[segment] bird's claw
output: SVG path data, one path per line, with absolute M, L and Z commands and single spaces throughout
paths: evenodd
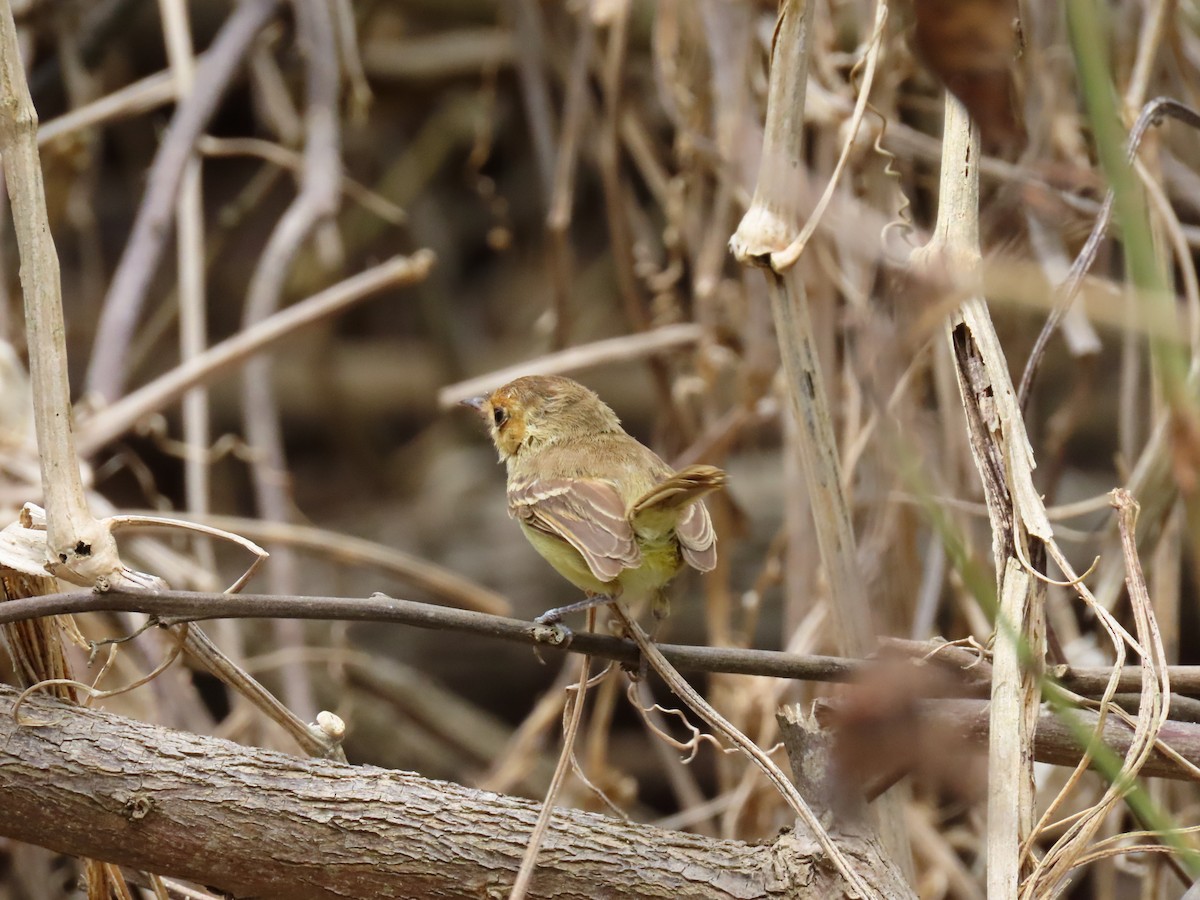
M 568 647 L 573 638 L 573 632 L 558 621 L 558 617 L 547 614 L 535 619 L 532 635 L 536 641 L 558 647 Z

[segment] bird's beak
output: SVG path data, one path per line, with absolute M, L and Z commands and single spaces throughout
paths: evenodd
M 468 398 L 460 401 L 460 405 L 470 407 L 481 413 L 488 401 L 486 396 L 477 396 L 472 398 Z

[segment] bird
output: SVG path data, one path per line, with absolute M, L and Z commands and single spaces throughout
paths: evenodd
M 506 465 L 508 510 L 536 551 L 561 575 L 586 594 L 585 600 L 548 611 L 534 621 L 554 625 L 567 613 L 598 606 L 621 597 L 638 602 L 649 598 L 656 618 L 664 618 L 670 609 L 664 589 L 685 565 L 704 573 L 715 569 L 717 536 L 702 498 L 726 485 L 726 473 L 712 465 L 690 465 L 677 471 L 624 430 L 617 415 L 593 390 L 565 376 L 537 375 L 518 378 L 485 395 L 461 401 L 481 414 L 501 461 Z

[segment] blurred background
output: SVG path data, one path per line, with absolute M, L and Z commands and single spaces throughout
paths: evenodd
M 564 371 L 598 391 L 634 435 L 674 463 L 706 462 L 728 469 L 729 490 L 709 501 L 720 539 L 720 568 L 678 578 L 663 640 L 837 653 L 763 276 L 735 264 L 725 245 L 754 194 L 776 4 L 746 0 L 339 0 L 333 3 L 340 202 L 287 264 L 279 300 L 285 307 L 397 254 L 432 248 L 438 263 L 420 284 L 385 290 L 276 344 L 267 370 L 283 456 L 270 470 L 287 521 L 310 528 L 301 544 L 269 528 L 252 469 L 270 456 L 248 433 L 243 371 L 223 370 L 207 383 L 207 431 L 186 433 L 178 403 L 154 412 L 88 457 L 95 511 L 150 509 L 211 520 L 274 551 L 247 591 L 362 597 L 374 591 L 427 602 L 505 601 L 523 619 L 578 597 L 534 552 L 505 512 L 504 474 L 477 418 L 438 393 L 463 380 L 605 340 L 649 336 L 632 354 L 617 340 Z M 932 502 L 989 574 L 992 541 L 942 326 L 955 301 L 904 272 L 903 257 L 926 240 L 936 214 L 944 83 L 960 95 L 984 128 L 982 226 L 985 255 L 1033 263 L 1057 284 L 1092 227 L 1103 193 L 1059 4 L 984 2 L 895 4 L 874 41 L 875 5 L 859 0 L 815 3 L 803 206 L 810 211 L 845 154 L 827 217 L 801 258 L 876 633 L 908 640 L 990 638 L 989 617 L 954 566 L 925 511 Z M 232 3 L 135 0 L 21 0 L 14 5 L 42 133 L 42 166 L 61 273 L 77 419 L 102 419 L 112 401 L 180 365 L 181 269 L 173 237 L 154 266 L 113 388 L 88 379 L 104 309 L 178 105 L 163 15 L 182 12 L 196 55 L 208 49 L 233 17 Z M 215 640 L 305 717 L 330 708 L 348 721 L 347 757 L 539 798 L 556 754 L 563 683 L 576 671 L 567 657 L 477 638 L 393 626 L 251 622 L 213 625 Z M 207 346 L 247 329 L 247 296 L 272 234 L 296 196 L 306 140 L 312 58 L 285 3 L 252 40 L 200 139 L 198 227 Z M 1074 311 L 1050 342 L 1026 410 L 1038 482 L 1080 570 L 1098 553 L 1119 564 L 1105 492 L 1126 482 L 1164 412 L 1135 308 L 1112 317 Z M 742 761 L 703 747 L 691 767 L 647 731 L 615 676 L 598 688 L 579 759 L 590 780 L 637 818 L 753 841 L 789 823 L 785 807 Z M 1197 98 L 1200 12 L 1194 3 L 1110 2 L 1112 76 L 1130 123 L 1146 97 Z M 911 814 L 921 896 L 980 896 L 981 781 L 917 780 Z M 1154 231 L 1189 330 L 1200 205 L 1200 152 L 1193 131 L 1174 123 L 1150 134 L 1142 163 L 1164 202 L 1153 205 Z M 0 219 L 0 335 L 6 342 L 0 501 L 10 522 L 22 502 L 40 497 L 21 392 L 25 339 L 15 244 L 7 215 Z M 151 720 L 292 750 L 211 677 L 182 667 L 107 707 Z M 1170 486 L 1145 561 L 1164 602 L 1158 620 L 1173 662 L 1198 662 L 1193 545 Z M 232 544 L 155 535 L 121 543 L 131 560 L 181 589 L 222 590 L 249 562 Z M 775 706 L 830 694 L 831 688 L 738 675 L 696 679 L 713 702 L 765 747 L 775 742 Z M 1152 863 L 1097 862 L 1071 896 L 1169 896 L 1178 885 Z M 1054 298 L 1048 288 L 991 308 L 1016 382 Z M 1106 666 L 1112 654 L 1066 588 L 1049 588 L 1049 615 L 1071 663 Z M 23 897 L 59 864 L 0 843 L 9 867 L 0 897 Z M 1093 270 L 1095 293 L 1121 297 L 1121 246 L 1106 241 Z M 148 670 L 163 650 L 150 634 L 113 669 L 114 684 Z M 849 126 L 869 47 L 879 54 L 867 111 L 854 135 Z M 1097 595 L 1124 616 L 1120 567 L 1098 571 Z M 1182 821 L 1195 821 L 1197 794 L 1174 787 L 1160 798 Z M 406 557 L 349 553 L 340 536 L 361 538 Z M 452 590 L 413 573 L 413 559 L 456 577 Z M 565 802 L 603 810 L 595 793 L 575 780 Z M 115 618 L 83 624 L 93 639 L 133 628 Z M 1054 790 L 1066 771 L 1045 769 L 1043 789 Z

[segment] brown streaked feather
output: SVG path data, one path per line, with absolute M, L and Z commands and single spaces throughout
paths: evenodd
M 510 514 L 528 526 L 566 541 L 582 555 L 589 569 L 598 580 L 606 582 L 616 579 L 624 569 L 637 567 L 641 562 L 641 554 L 623 502 L 613 484 L 603 480 L 571 478 L 544 478 L 510 485 L 508 496 Z
M 695 503 L 681 515 L 676 527 L 676 533 L 684 560 L 690 566 L 703 573 L 714 569 L 717 561 L 716 538 L 709 513 L 703 503 Z

